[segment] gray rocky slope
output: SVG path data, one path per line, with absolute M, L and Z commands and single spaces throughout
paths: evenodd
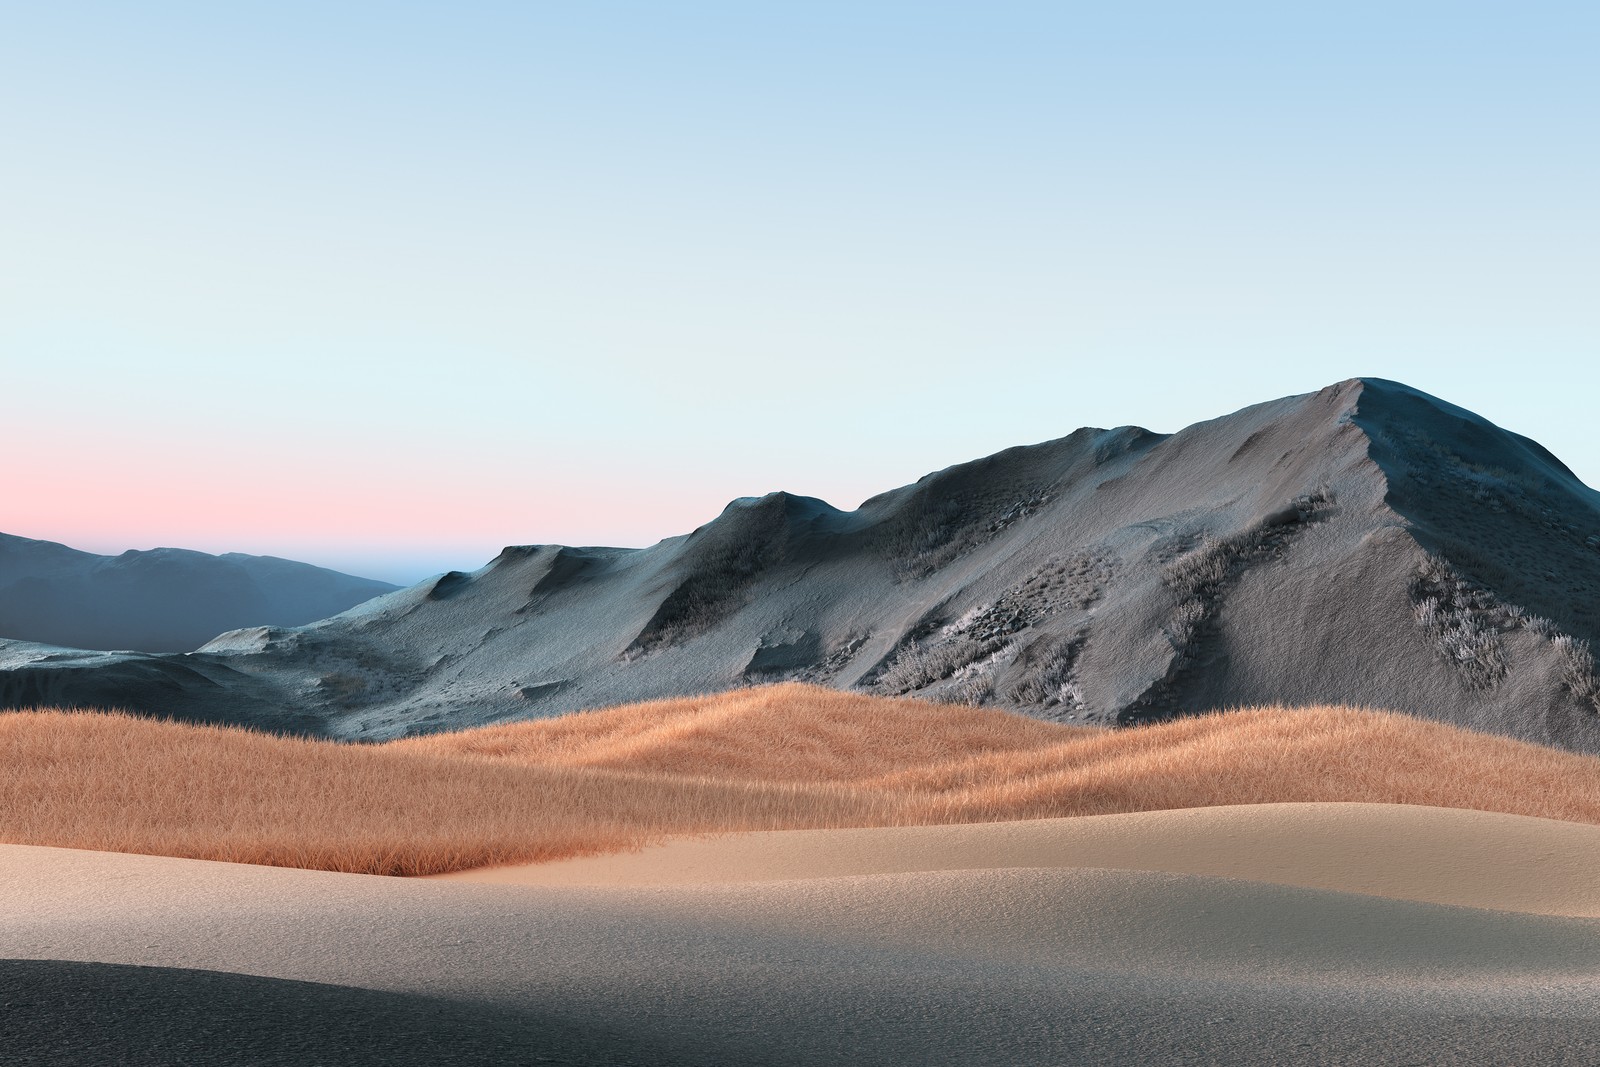
M 150 713 L 355 739 L 373 739 L 788 679 L 872 692 L 988 704 L 1066 721 L 1124 725 L 1238 704 L 1335 702 L 1386 707 L 1544 743 L 1600 753 L 1600 685 L 1587 645 L 1600 627 L 1600 498 L 1539 444 L 1393 381 L 1356 379 L 1162 435 L 1136 428 L 1092 429 L 952 467 L 842 512 L 819 500 L 779 493 L 736 501 L 705 527 L 645 549 L 512 547 L 475 573 L 450 573 L 306 627 L 235 630 L 184 656 L 113 655 L 0 645 L 0 704 L 120 705 Z
M 153 652 L 190 652 L 222 631 L 246 625 L 299 625 L 319 620 L 396 589 L 394 585 L 285 559 L 236 553 L 218 555 L 173 548 L 125 552 L 117 556 L 96 555 L 53 542 L 0 534 L 0 637 L 85 649 L 130 649 Z

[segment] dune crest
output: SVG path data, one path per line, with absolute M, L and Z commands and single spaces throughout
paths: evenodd
M 458 884 L 0 845 L 0 957 L 92 961 L 88 982 L 114 981 L 118 965 L 164 968 L 154 980 L 252 975 L 253 1012 L 288 991 L 261 987 L 260 978 L 323 984 L 297 993 L 292 1029 L 339 1032 L 337 1013 L 355 1006 L 385 1018 L 427 1007 L 421 996 L 494 1010 L 522 1036 L 494 1062 L 525 1062 L 533 1052 L 560 1063 L 745 1064 L 1059 1064 L 1264 1063 L 1313 1067 L 1335 1064 L 1592 1064 L 1600 1054 L 1600 920 L 1462 908 L 1194 875 L 1092 869 L 966 870 L 744 884 L 584 888 Z M 34 1017 L 36 1034 L 93 1037 L 98 1020 L 51 999 Z M 186 1026 L 244 999 L 215 979 L 183 1002 Z M 0 983 L 13 1005 L 0 1039 L 28 1026 L 31 989 Z M 395 1002 L 350 994 L 363 989 L 403 995 Z M 122 1012 L 136 1027 L 151 1015 Z
M 559 886 L 629 886 L 767 882 L 982 869 L 1096 868 L 1210 876 L 1422 902 L 1546 915 L 1600 918 L 1600 827 L 1524 816 L 1404 805 L 1356 804 L 1266 804 L 1171 810 L 998 823 L 752 832 L 670 840 L 634 852 L 444 874 L 437 879 L 475 883 Z

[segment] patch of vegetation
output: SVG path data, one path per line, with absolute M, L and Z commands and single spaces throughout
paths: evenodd
M 708 629 L 744 604 L 743 594 L 763 565 L 764 556 L 761 545 L 745 542 L 719 548 L 666 597 L 651 620 L 630 646 L 630 651 L 646 653 L 662 646 L 676 644 Z
M 787 548 L 787 527 L 781 501 L 730 516 L 697 533 L 704 539 L 688 551 L 688 573 L 668 595 L 623 655 L 630 658 L 674 645 L 700 634 L 744 607 L 749 589 L 761 572 L 783 559 Z
M 1114 561 L 1112 557 L 1098 553 L 1081 553 L 1062 559 L 1054 559 L 1037 573 L 1024 582 L 1020 592 L 1041 597 L 1055 610 L 1086 610 L 1098 602 L 1114 576 Z
M 984 658 L 962 665 L 951 675 L 952 681 L 938 693 L 939 697 L 947 702 L 976 706 L 986 703 L 994 694 L 994 676 L 1001 662 L 1015 652 L 1015 645 L 1009 642 L 1002 642 Z
M 1426 804 L 1600 824 L 1600 760 L 1395 714 L 1326 707 L 1242 710 L 1118 733 L 1059 725 L 989 707 L 981 710 L 783 685 L 622 707 L 371 745 L 354 745 L 102 713 L 47 711 L 0 714 L 0 840 L 15 843 L 391 875 L 415 875 L 635 849 L 664 837 L 755 830 L 969 823 L 1290 801 Z
M 1059 712 L 1079 713 L 1087 709 L 1087 703 L 1076 677 L 1077 663 L 1086 642 L 1086 632 L 1081 630 L 1068 635 L 1039 642 L 1024 651 L 1019 657 L 1020 665 L 1032 668 L 1022 679 L 1011 686 L 1006 695 L 1016 704 L 1041 707 Z
M 1245 531 L 1221 539 L 1204 534 L 1196 546 L 1167 565 L 1163 572 L 1163 583 L 1176 594 L 1178 601 L 1164 629 L 1176 652 L 1180 668 L 1191 659 L 1194 646 L 1220 606 L 1223 587 L 1241 571 L 1266 559 L 1277 558 L 1289 539 L 1331 507 L 1331 494 L 1324 489 L 1295 499 L 1290 505 Z
M 1551 639 L 1561 657 L 1563 666 L 1563 684 L 1576 700 L 1589 706 L 1600 713 L 1600 676 L 1597 676 L 1595 660 L 1588 642 L 1566 634 L 1559 634 Z
M 1049 502 L 1051 496 L 1045 489 L 1033 489 L 1011 499 L 990 500 L 976 494 L 950 494 L 934 499 L 926 493 L 909 507 L 907 514 L 883 537 L 883 550 L 897 562 L 904 577 L 915 579 L 927 577 L 978 546 L 992 539 L 1014 523 L 1034 514 Z
M 1174 652 L 1165 674 L 1129 707 L 1118 713 L 1118 723 L 1125 725 L 1169 717 L 1175 713 L 1172 700 L 1182 673 L 1193 666 L 1222 603 L 1224 589 L 1249 567 L 1280 557 L 1289 542 L 1333 507 L 1332 492 L 1325 487 L 1299 497 L 1242 532 L 1220 538 L 1205 534 L 1190 548 L 1166 564 L 1161 577 L 1176 599 L 1163 630 Z
M 945 638 L 963 636 L 976 640 L 994 639 L 1019 632 L 1062 610 L 1085 610 L 1099 601 L 1112 575 L 1112 561 L 1104 555 L 1079 554 L 1065 559 L 1055 558 L 1019 584 L 1009 589 L 992 603 L 975 606 L 940 631 Z
M 366 678 L 357 674 L 346 672 L 335 672 L 319 677 L 316 686 L 318 693 L 339 705 L 350 706 L 359 702 L 367 693 L 368 683 Z
M 950 678 L 969 665 L 1001 651 L 1007 644 L 999 639 L 978 641 L 962 638 L 956 640 L 925 644 L 914 642 L 903 647 L 892 662 L 877 675 L 873 686 L 891 695 L 908 693 Z
M 1410 589 L 1416 620 L 1435 635 L 1441 656 L 1460 669 L 1474 688 L 1492 689 L 1508 672 L 1501 634 L 1523 628 L 1551 644 L 1560 658 L 1562 685 L 1576 700 L 1600 713 L 1600 678 L 1589 643 L 1564 631 L 1548 617 L 1531 614 L 1518 605 L 1505 603 L 1486 588 L 1461 574 L 1446 559 L 1430 553 L 1426 556 Z
M 1430 554 L 1425 559 L 1409 590 L 1416 620 L 1434 635 L 1437 649 L 1446 660 L 1461 671 L 1470 686 L 1480 690 L 1492 689 L 1508 673 L 1500 633 L 1519 624 L 1520 620 L 1489 592 L 1454 571 L 1446 561 Z
M 955 683 L 936 694 L 942 699 L 978 704 L 994 696 L 993 677 L 1001 660 L 1015 648 L 1010 638 L 1063 609 L 1085 609 L 1100 599 L 1113 571 L 1109 557 L 1082 553 L 1065 559 L 1055 558 L 994 601 L 973 606 L 954 621 L 936 628 L 936 623 L 913 632 L 898 656 L 876 677 L 874 685 L 885 693 L 905 694 L 951 678 Z M 1005 695 L 1015 703 L 1082 710 L 1083 700 L 1075 681 L 1062 674 L 1059 678 L 1043 668 L 1045 674 L 1008 687 Z

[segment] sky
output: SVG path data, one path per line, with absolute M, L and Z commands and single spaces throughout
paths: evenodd
M 939 468 L 1090 425 L 1165 430 L 1361 374 L 1399 379 L 1542 441 L 1591 485 L 1600 485 L 1600 6 L 1589 3 L 829 3 L 63 3 L 7 5 L 0 54 L 0 530 L 108 553 L 160 545 L 287 556 L 398 582 L 483 564 L 507 543 L 649 544 L 711 520 L 730 499 L 784 488 L 847 507 Z

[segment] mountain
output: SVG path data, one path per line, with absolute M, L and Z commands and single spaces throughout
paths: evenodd
M 1600 631 L 1600 497 L 1537 443 L 1405 385 L 1356 378 L 1307 395 L 1271 401 L 1165 436 L 1134 427 L 1087 430 L 946 469 L 842 512 L 819 500 L 782 493 L 736 500 L 704 527 L 645 549 L 514 546 L 474 573 L 452 572 L 303 628 L 266 626 L 224 634 L 185 657 L 69 653 L 23 645 L 0 646 L 0 704 L 113 704 L 163 715 L 349 738 L 380 738 L 785 679 L 1007 707 L 1066 721 L 1127 725 L 1237 704 L 1330 702 L 1383 707 L 1576 750 L 1600 751 L 1600 684 L 1587 645 Z
M 182 652 L 194 649 L 218 633 L 244 625 L 296 626 L 335 614 L 361 602 L 395 590 L 396 586 L 284 559 L 231 553 L 219 556 L 173 548 L 125 552 L 117 556 L 95 555 L 52 542 L 0 534 L 0 637 L 80 649 L 129 649 L 150 652 Z

